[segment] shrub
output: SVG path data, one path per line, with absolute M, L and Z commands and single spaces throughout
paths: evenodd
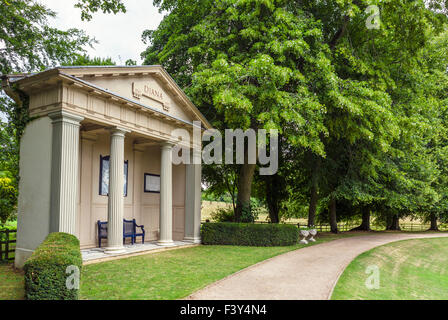
M 0 177 L 0 224 L 5 224 L 7 220 L 11 217 L 13 217 L 16 209 L 17 198 L 18 194 L 12 179 L 5 177 Z
M 34 252 L 24 265 L 25 277 L 25 286 L 26 298 L 29 300 L 77 300 L 79 296 L 79 288 L 69 289 L 66 284 L 67 279 L 70 275 L 67 271 L 67 267 L 72 266 L 78 267 L 79 275 L 81 274 L 82 260 L 79 241 L 75 236 L 64 233 L 51 233 L 45 240 Z
M 233 207 L 222 207 L 224 208 L 219 208 L 212 212 L 210 216 L 214 222 L 233 222 L 235 217 L 234 216 L 234 212 Z
M 277 224 L 263 224 L 241 223 L 224 223 L 207 223 L 203 224 L 201 229 L 202 243 L 208 245 L 230 245 L 253 246 L 284 246 L 296 244 L 299 236 L 298 229 L 295 225 Z
M 12 230 L 16 230 L 17 228 L 13 226 L 5 225 L 0 225 L 0 231 Z M 6 241 L 6 233 L 0 232 L 0 241 Z M 16 234 L 15 232 L 13 233 L 9 233 L 9 240 L 16 240 Z

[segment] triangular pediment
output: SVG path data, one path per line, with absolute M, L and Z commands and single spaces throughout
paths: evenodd
M 129 100 L 131 100 L 156 110 L 170 115 L 176 118 L 190 122 L 195 121 L 201 121 L 206 128 L 210 127 L 209 123 L 178 86 L 163 68 L 159 66 L 138 66 L 124 67 L 106 66 L 92 67 L 62 67 L 58 68 L 60 72 L 77 78 Z

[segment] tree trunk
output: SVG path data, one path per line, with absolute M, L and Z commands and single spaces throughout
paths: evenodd
M 256 165 L 254 164 L 243 164 L 240 171 L 239 176 L 238 187 L 237 204 L 235 212 L 235 221 L 240 222 L 244 210 L 250 210 L 250 203 L 252 182 Z
M 313 184 L 312 188 L 311 189 L 310 199 L 308 217 L 308 227 L 311 227 L 315 225 L 315 220 L 317 204 L 318 196 L 317 189 L 317 185 Z
M 315 163 L 316 163 L 313 169 L 312 178 L 312 184 L 310 194 L 310 199 L 308 217 L 308 227 L 310 227 L 314 226 L 315 222 L 316 211 L 318 198 L 318 177 L 320 166 L 320 158 L 318 158 Z
M 390 221 L 390 223 L 386 228 L 386 230 L 395 230 L 397 231 L 401 230 L 399 224 L 399 219 L 398 215 L 394 215 Z
M 269 214 L 269 218 L 271 223 L 279 223 L 280 219 L 279 218 L 279 198 L 278 196 L 279 190 L 278 175 L 276 174 L 272 176 L 268 176 L 265 182 L 266 184 L 266 201 L 268 206 Z
M 439 231 L 437 224 L 437 217 L 436 215 L 432 213 L 430 216 L 430 221 L 431 223 L 429 231 L 430 230 L 435 231 Z
M 368 208 L 363 208 L 362 215 L 362 221 L 361 225 L 355 228 L 351 229 L 351 231 L 371 231 L 370 226 L 370 209 Z
M 329 207 L 330 215 L 330 224 L 331 232 L 334 233 L 338 233 L 337 221 L 336 210 L 336 201 L 333 197 L 330 201 Z

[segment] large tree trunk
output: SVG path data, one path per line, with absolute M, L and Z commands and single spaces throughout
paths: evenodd
M 280 219 L 279 218 L 279 197 L 278 195 L 280 187 L 278 181 L 279 178 L 277 174 L 270 176 L 266 179 L 266 201 L 268 206 L 269 214 L 269 218 L 271 223 L 279 223 Z
M 308 227 L 311 227 L 315 225 L 315 220 L 317 204 L 318 198 L 317 185 L 312 184 L 314 185 L 311 188 L 310 201 L 309 205 L 308 220 Z
M 370 209 L 368 208 L 363 208 L 362 215 L 362 221 L 361 225 L 357 227 L 352 229 L 351 231 L 371 231 L 370 226 Z
M 250 203 L 252 182 L 256 165 L 254 164 L 243 164 L 239 173 L 238 188 L 237 203 L 235 213 L 235 219 L 237 223 L 241 221 L 242 214 L 244 210 L 250 210 Z
M 320 166 L 320 158 L 318 158 L 315 163 L 315 165 L 313 169 L 312 178 L 312 184 L 310 194 L 310 199 L 308 217 L 308 227 L 310 227 L 314 226 L 315 222 L 316 211 L 318 198 L 318 178 Z
M 432 213 L 430 216 L 430 223 L 431 221 L 430 229 L 428 230 L 439 231 L 437 224 L 437 217 L 436 215 Z
M 336 210 L 336 201 L 333 197 L 330 201 L 329 207 L 330 217 L 330 228 L 332 233 L 338 233 L 337 221 Z
M 394 230 L 398 231 L 401 230 L 399 224 L 399 219 L 398 215 L 395 215 L 391 218 L 390 222 L 386 228 L 386 230 Z

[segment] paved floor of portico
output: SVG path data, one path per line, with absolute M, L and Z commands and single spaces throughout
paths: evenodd
M 179 241 L 174 241 L 174 245 L 170 246 L 163 246 L 157 245 L 156 240 L 151 242 L 146 242 L 145 244 L 137 243 L 133 245 L 129 244 L 124 245 L 125 251 L 120 253 L 109 254 L 104 252 L 104 248 L 96 248 L 82 249 L 81 252 L 84 265 L 94 263 L 102 262 L 137 255 L 161 251 L 166 250 L 194 246 L 198 245 L 191 242 Z

